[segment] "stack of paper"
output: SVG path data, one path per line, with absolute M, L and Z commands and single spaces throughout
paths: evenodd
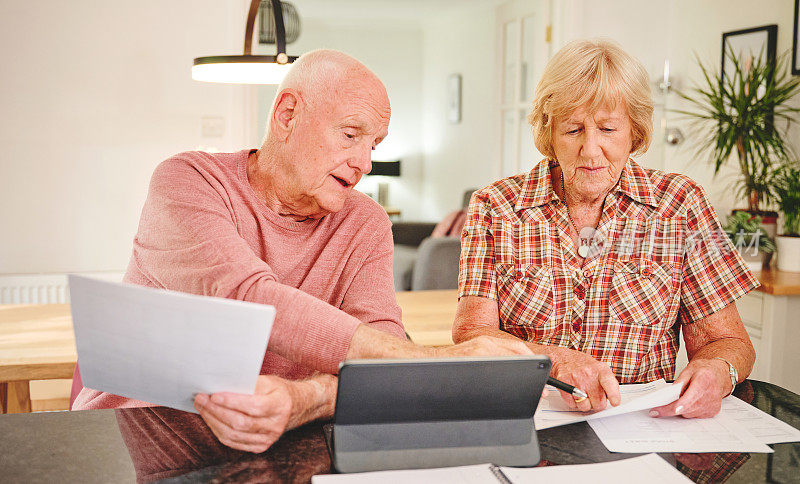
M 584 412 L 568 407 L 559 394 L 558 390 L 548 385 L 544 390 L 534 417 L 535 428 L 539 430 L 577 422 L 598 419 L 652 408 L 673 402 L 680 396 L 681 386 L 666 383 L 663 379 L 649 383 L 620 385 L 621 404 L 616 407 L 609 406 L 605 410 L 598 412 Z
M 535 425 L 538 430 L 586 420 L 609 451 L 638 453 L 649 452 L 773 452 L 766 444 L 800 441 L 800 431 L 748 404 L 735 397 L 728 397 L 723 400 L 721 412 L 716 416 L 708 419 L 689 419 L 681 417 L 653 418 L 648 414 L 651 408 L 668 404 L 676 400 L 680 394 L 682 387 L 660 380 L 645 384 L 621 385 L 621 404 L 596 413 L 582 412 L 569 408 L 563 401 L 555 388 L 546 387 L 535 416 Z
M 723 399 L 721 412 L 713 418 L 703 419 L 689 419 L 681 417 L 653 418 L 645 410 L 624 415 L 590 421 L 589 424 L 610 452 L 757 452 L 770 453 L 774 451 L 765 444 L 800 441 L 800 431 L 750 405 L 735 397 L 731 396 Z
M 604 463 L 526 468 L 499 467 L 488 464 L 446 468 L 372 472 L 356 474 L 332 475 L 318 475 L 312 477 L 312 484 L 338 483 L 375 484 L 413 483 L 418 484 L 529 484 L 547 482 L 611 482 L 615 483 L 636 482 L 646 482 L 650 484 L 662 484 L 691 482 L 675 468 L 654 453 L 633 458 Z

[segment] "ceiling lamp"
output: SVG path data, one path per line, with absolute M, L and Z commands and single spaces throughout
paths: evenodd
M 277 49 L 276 55 L 252 55 L 252 42 L 255 22 L 261 0 L 252 0 L 249 9 L 245 32 L 244 47 L 244 55 L 209 56 L 195 58 L 192 70 L 192 78 L 199 81 L 229 83 L 258 84 L 279 84 L 282 80 L 290 66 L 298 57 L 286 55 L 286 39 L 282 11 L 282 6 L 280 0 L 271 0 L 272 9 L 275 21 L 275 41 Z

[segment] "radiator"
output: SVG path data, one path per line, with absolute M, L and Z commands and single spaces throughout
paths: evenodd
M 0 274 L 0 304 L 36 304 L 69 303 L 69 298 L 66 274 L 14 274 L 4 275 Z M 124 272 L 118 271 L 102 272 L 80 273 L 82 275 L 99 279 L 118 282 L 122 280 Z

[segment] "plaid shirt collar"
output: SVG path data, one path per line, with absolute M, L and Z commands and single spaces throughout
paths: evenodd
M 515 204 L 516 211 L 540 206 L 559 199 L 553 188 L 549 169 L 551 165 L 550 161 L 545 159 L 538 163 L 530 172 L 525 175 L 520 193 Z M 619 181 L 612 192 L 619 192 L 639 203 L 657 207 L 657 203 L 654 194 L 655 190 L 645 170 L 631 159 L 629 158 L 623 170 Z

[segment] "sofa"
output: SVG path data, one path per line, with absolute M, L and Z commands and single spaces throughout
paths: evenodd
M 442 232 L 442 223 L 453 219 L 451 214 L 442 222 L 408 222 L 398 221 L 393 223 L 392 230 L 394 241 L 393 272 L 396 291 L 442 289 L 456 289 L 458 281 L 458 262 L 460 254 L 460 230 L 446 236 L 433 236 L 435 231 Z M 461 211 L 465 211 L 474 189 L 470 189 L 464 192 Z

